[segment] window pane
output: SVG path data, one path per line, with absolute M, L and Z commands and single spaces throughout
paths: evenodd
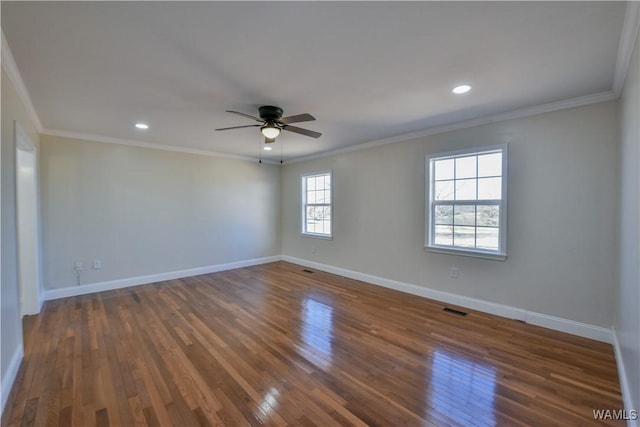
M 475 206 L 455 206 L 454 221 L 454 225 L 466 225 L 475 226 Z
M 306 203 L 309 204 L 313 204 L 317 203 L 317 198 L 316 196 L 317 192 L 315 191 L 308 191 L 307 194 L 307 198 Z
M 476 200 L 476 179 L 464 179 L 460 180 L 455 180 L 455 200 Z
M 502 176 L 502 152 L 498 153 L 495 153 L 483 155 L 478 156 L 478 177 L 495 176 Z
M 306 180 L 306 190 L 309 191 L 314 190 L 316 189 L 315 178 L 311 177 L 313 178 L 305 178 Z
M 325 175 L 325 180 L 324 185 L 325 183 L 325 189 L 327 189 L 327 190 L 331 188 L 331 175 L 327 174 L 329 175 Z
M 499 205 L 491 205 L 487 206 L 483 205 L 477 205 L 477 226 L 499 226 Z
M 499 178 L 482 178 L 478 179 L 478 199 L 483 200 L 497 200 L 501 199 L 501 190 L 502 178 L 498 177 Z
M 499 228 L 479 227 L 477 229 L 477 247 L 480 248 L 494 250 L 498 250 L 499 242 Z
M 312 233 L 321 233 L 322 231 L 322 224 L 314 221 L 311 224 L 308 231 Z
M 454 226 L 454 246 L 469 247 L 475 247 L 475 227 L 459 226 Z
M 455 159 L 455 179 L 476 177 L 476 156 L 469 156 L 467 157 L 461 157 Z
M 454 159 L 446 159 L 444 160 L 438 160 L 434 162 L 435 171 L 434 175 L 436 180 L 446 180 L 454 178 Z
M 325 206 L 323 207 L 322 208 L 322 218 L 325 220 L 330 221 L 331 219 L 331 207 Z
M 435 195 L 434 200 L 454 200 L 454 181 L 441 181 L 439 182 L 435 182 Z
M 453 206 L 435 206 L 435 224 L 453 225 Z
M 435 225 L 435 232 L 434 243 L 437 245 L 444 245 L 451 246 L 453 243 L 453 233 L 452 231 L 453 227 L 449 226 Z

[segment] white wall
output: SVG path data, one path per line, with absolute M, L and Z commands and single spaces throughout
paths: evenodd
M 63 288 L 76 285 L 74 262 L 81 261 L 85 264 L 80 279 L 81 285 L 227 263 L 280 254 L 279 202 L 280 167 L 246 161 L 195 155 L 41 135 L 41 176 L 44 282 L 45 289 Z M 91 265 L 93 258 L 102 260 L 102 269 L 94 270 Z
M 621 348 L 622 364 L 619 368 L 626 377 L 628 385 L 628 410 L 634 409 L 640 411 L 640 252 L 639 248 L 640 234 L 640 176 L 639 172 L 640 164 L 640 44 L 637 39 L 631 61 L 621 100 L 621 137 L 620 160 L 620 189 L 619 250 L 620 288 L 615 304 L 616 319 L 615 326 L 617 337 Z
M 23 341 L 19 299 L 17 245 L 16 197 L 14 121 L 18 122 L 28 134 L 32 141 L 37 145 L 39 136 L 25 109 L 11 81 L 3 68 L 1 79 L 1 111 L 1 175 L 1 256 L 0 299 L 1 303 L 0 316 L 1 342 L 0 349 L 1 397 L 1 408 L 3 408 L 21 359 Z
M 616 287 L 615 264 L 616 241 L 618 136 L 616 101 L 486 125 L 329 157 L 314 159 L 285 166 L 282 176 L 282 254 L 354 271 L 502 304 L 598 326 L 611 327 L 613 320 L 612 305 Z M 425 155 L 462 148 L 500 144 L 509 143 L 508 258 L 505 262 L 424 252 Z M 333 169 L 334 221 L 334 240 L 321 240 L 300 236 L 300 174 Z M 449 278 L 451 266 L 459 267 L 459 278 Z

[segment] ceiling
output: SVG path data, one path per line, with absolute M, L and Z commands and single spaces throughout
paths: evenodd
M 2 28 L 18 68 L 45 131 L 62 131 L 257 158 L 262 140 L 256 127 L 216 133 L 214 128 L 252 124 L 251 120 L 224 112 L 229 109 L 256 115 L 258 105 L 282 106 L 286 115 L 310 113 L 318 120 L 298 125 L 324 134 L 318 140 L 287 132 L 282 133 L 269 157 L 280 159 L 280 144 L 286 160 L 302 157 L 463 121 L 612 90 L 626 4 L 620 2 L 189 2 L 1 2 Z M 453 95 L 450 89 L 460 83 L 470 83 L 474 88 L 466 95 Z M 136 121 L 150 124 L 146 132 L 133 128 Z

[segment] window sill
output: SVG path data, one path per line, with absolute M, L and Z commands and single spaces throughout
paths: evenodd
M 453 249 L 445 247 L 428 246 L 424 248 L 425 251 L 445 254 L 471 257 L 485 259 L 504 261 L 508 258 L 506 254 L 475 251 L 460 249 Z
M 301 233 L 302 238 L 303 237 L 313 238 L 327 240 L 331 240 L 334 238 L 330 235 L 325 235 L 309 233 L 304 233 L 305 232 Z

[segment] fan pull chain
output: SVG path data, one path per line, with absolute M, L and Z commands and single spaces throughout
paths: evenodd
M 262 141 L 261 136 L 259 133 L 258 141 L 259 159 L 259 163 L 262 164 Z

